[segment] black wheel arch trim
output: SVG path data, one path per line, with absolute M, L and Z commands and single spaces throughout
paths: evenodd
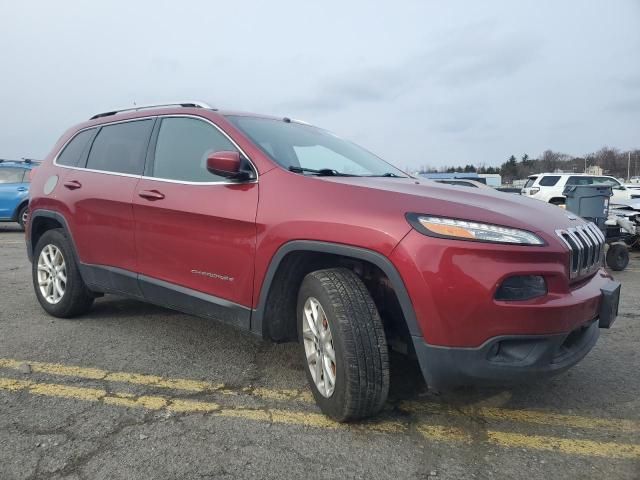
M 268 294 L 277 271 L 282 261 L 287 254 L 298 251 L 303 251 L 332 254 L 366 261 L 380 268 L 390 281 L 400 304 L 409 332 L 415 336 L 422 336 L 422 332 L 417 320 L 414 308 L 403 280 L 392 262 L 385 256 L 375 251 L 350 245 L 308 240 L 295 240 L 284 244 L 276 252 L 272 258 L 261 286 L 259 300 L 257 307 L 252 313 L 251 320 L 251 331 L 263 337 L 265 332 L 263 322 Z
M 80 262 L 72 233 L 64 216 L 58 212 L 45 209 L 36 209 L 35 211 L 30 212 L 28 221 L 31 227 L 33 226 L 34 220 L 40 217 L 54 219 L 60 223 L 71 243 L 74 256 L 77 264 L 81 263 Z M 27 254 L 30 261 L 33 259 L 33 250 L 35 247 L 33 240 L 33 228 L 30 228 L 29 233 L 29 237 L 26 237 Z

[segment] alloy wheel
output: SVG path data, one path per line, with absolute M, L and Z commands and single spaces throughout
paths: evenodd
M 38 260 L 37 270 L 38 286 L 43 297 L 49 304 L 57 304 L 63 297 L 65 293 L 67 284 L 67 277 L 66 264 L 61 250 L 56 246 L 52 244 L 47 244 L 41 251 Z
M 312 378 L 320 394 L 327 398 L 331 397 L 335 389 L 337 367 L 332 335 L 326 314 L 320 302 L 315 297 L 308 297 L 303 308 L 303 339 L 306 358 Z

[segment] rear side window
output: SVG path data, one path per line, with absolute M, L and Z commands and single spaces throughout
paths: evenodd
M 85 130 L 77 134 L 65 147 L 56 160 L 56 164 L 67 166 L 78 166 L 80 160 L 84 155 L 94 134 L 96 129 L 88 129 L 90 130 Z
M 104 126 L 99 131 L 92 145 L 87 162 L 87 168 L 97 170 L 120 173 L 140 175 L 143 171 L 146 152 L 149 138 L 153 125 L 153 119 L 147 119 Z
M 538 177 L 529 177 L 525 185 L 524 184 L 524 188 L 530 188 L 535 182 L 537 178 Z
M 209 172 L 206 168 L 206 160 L 209 154 L 218 151 L 237 151 L 233 144 L 217 128 L 206 122 L 193 118 L 175 117 L 163 118 L 158 134 L 156 145 L 152 177 L 182 181 L 205 182 L 223 181 L 224 179 Z
M 539 184 L 541 186 L 555 186 L 558 182 L 560 178 L 560 176 L 552 176 L 548 175 L 550 176 L 545 176 L 540 179 Z
M 618 187 L 622 184 L 616 180 L 610 177 L 595 177 L 594 179 L 594 183 L 601 184 L 609 185 L 614 187 Z
M 24 175 L 24 169 L 20 168 L 0 168 L 0 184 L 13 183 L 22 183 L 23 173 Z
M 589 185 L 593 184 L 593 177 L 581 176 L 573 176 L 569 177 L 566 184 L 569 185 Z

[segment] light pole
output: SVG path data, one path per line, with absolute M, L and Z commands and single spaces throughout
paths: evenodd
M 628 167 L 627 182 L 630 182 L 630 165 L 631 153 L 629 150 L 628 155 Z

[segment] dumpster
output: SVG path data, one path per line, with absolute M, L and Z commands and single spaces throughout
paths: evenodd
M 605 224 L 609 215 L 609 201 L 612 194 L 612 190 L 611 186 L 605 185 L 571 185 L 564 188 L 563 194 L 566 198 L 566 209 L 571 212 L 587 220 L 594 222 L 601 230 L 604 233 L 607 246 L 606 259 L 607 265 L 612 269 L 617 271 L 624 270 L 629 262 L 628 246 L 619 235 L 612 235 L 610 231 Z
M 608 216 L 609 203 L 609 199 L 612 195 L 612 190 L 611 186 L 605 185 L 570 185 L 565 187 L 563 194 L 566 198 L 566 209 L 571 212 L 579 216 L 595 223 L 603 232 L 605 228 L 605 222 Z

